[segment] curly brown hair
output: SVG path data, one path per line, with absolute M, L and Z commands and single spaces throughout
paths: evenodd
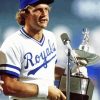
M 25 19 L 29 13 L 29 9 L 32 7 L 30 5 L 28 6 L 24 9 L 20 10 L 16 13 L 16 19 L 19 25 L 20 25 L 24 26 L 25 24 Z

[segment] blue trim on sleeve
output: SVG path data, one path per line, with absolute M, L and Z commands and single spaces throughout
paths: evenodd
M 13 71 L 9 70 L 8 71 L 6 67 L 14 69 L 19 71 L 20 74 L 21 69 L 15 66 L 8 64 L 0 64 L 0 74 L 7 74 L 11 75 L 15 77 L 19 77 L 19 74 Z
M 15 66 L 8 64 L 0 64 L 0 67 L 7 67 L 15 69 L 19 71 L 20 73 L 21 69 Z
M 5 70 L 0 70 L 0 75 L 5 74 L 11 75 L 12 77 L 19 78 L 19 74 L 16 73 L 11 71 Z

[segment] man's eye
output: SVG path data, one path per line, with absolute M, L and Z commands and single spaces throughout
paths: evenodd
M 34 12 L 41 11 L 41 9 L 35 9 Z

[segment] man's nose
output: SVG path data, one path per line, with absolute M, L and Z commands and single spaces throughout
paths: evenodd
M 48 11 L 45 9 L 42 10 L 42 15 L 46 16 L 47 14 L 48 16 Z

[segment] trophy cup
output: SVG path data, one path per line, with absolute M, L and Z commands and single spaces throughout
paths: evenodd
M 87 70 L 87 65 L 91 65 L 98 62 L 99 60 L 100 62 L 100 57 L 95 54 L 90 53 L 89 38 L 89 33 L 90 33 L 88 29 L 89 28 L 84 28 L 82 32 L 83 36 L 82 42 L 79 46 L 79 49 L 76 49 L 75 51 L 78 55 L 79 57 L 76 58 L 79 60 L 80 63 L 80 61 L 84 63 L 82 64 L 81 62 L 79 66 L 77 64 L 77 67 L 75 67 L 76 71 L 74 75 L 72 75 L 73 79 L 71 84 L 71 88 L 72 92 L 76 93 L 78 96 L 75 95 L 75 96 L 77 100 L 79 96 L 80 98 L 80 96 L 84 98 L 82 99 L 81 97 L 80 100 L 91 100 L 93 89 L 93 85 L 89 78 L 88 79 Z M 76 89 L 74 88 L 75 84 L 76 81 L 76 85 L 77 87 Z M 75 99 L 73 95 L 72 98 L 72 100 L 73 100 Z

